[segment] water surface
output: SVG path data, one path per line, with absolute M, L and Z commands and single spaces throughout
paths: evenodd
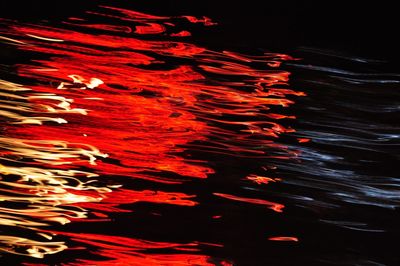
M 384 61 L 372 60 L 323 49 L 302 47 L 289 54 L 265 51 L 258 49 L 232 50 L 232 43 L 211 48 L 196 42 L 196 29 L 218 27 L 218 22 L 206 16 L 179 15 L 163 16 L 130 9 L 101 5 L 80 15 L 51 21 L 25 22 L 8 19 L 1 19 L 0 39 L 5 59 L 1 66 L 0 113 L 2 128 L 0 140 L 1 227 L 0 246 L 3 260 L 12 265 L 348 265 L 396 265 L 399 261 L 396 247 L 390 244 L 398 237 L 399 178 L 397 174 L 398 150 L 399 74 L 391 72 Z

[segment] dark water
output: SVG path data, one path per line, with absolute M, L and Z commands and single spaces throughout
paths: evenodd
M 379 31 L 367 26 L 376 25 L 366 19 L 374 12 L 368 10 L 359 21 L 346 27 L 322 13 L 307 17 L 315 12 L 307 5 L 272 4 L 266 6 L 232 4 L 231 8 L 210 3 L 194 4 L 156 1 L 150 5 L 142 3 L 122 4 L 107 2 L 49 4 L 50 13 L 34 3 L 27 4 L 33 12 L 20 13 L 18 4 L 6 6 L 0 29 L 1 58 L 0 103 L 1 134 L 0 141 L 0 259 L 4 265 L 369 265 L 398 265 L 400 261 L 397 248 L 400 197 L 398 171 L 399 119 L 399 76 L 390 44 L 383 51 L 381 40 L 391 31 L 385 26 L 391 18 L 381 19 Z M 348 35 L 373 44 L 358 49 L 358 45 L 348 41 Z M 319 19 L 325 32 L 313 27 L 314 19 Z M 352 15 L 353 10 L 345 10 L 345 14 Z

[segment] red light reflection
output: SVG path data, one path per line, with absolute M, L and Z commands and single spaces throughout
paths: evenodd
M 35 199 L 41 204 L 40 197 L 45 196 L 55 202 L 49 209 L 47 220 L 65 223 L 73 221 L 105 221 L 110 212 L 129 212 L 119 205 L 143 202 L 191 207 L 198 205 L 197 196 L 178 192 L 121 188 L 119 184 L 104 185 L 100 180 L 103 176 L 145 180 L 160 183 L 177 185 L 195 179 L 205 179 L 215 171 L 206 160 L 198 160 L 182 154 L 191 150 L 237 157 L 291 159 L 297 155 L 285 146 L 274 142 L 281 135 L 295 130 L 277 123 L 282 119 L 292 119 L 296 117 L 272 113 L 271 108 L 287 107 L 294 103 L 290 96 L 302 96 L 306 94 L 286 88 L 290 73 L 277 69 L 282 61 L 294 59 L 287 55 L 268 53 L 250 56 L 227 51 L 219 52 L 176 40 L 173 38 L 191 36 L 190 31 L 174 29 L 177 22 L 201 23 L 206 26 L 216 25 L 209 18 L 188 16 L 170 17 L 156 16 L 119 8 L 101 6 L 103 12 L 87 12 L 93 16 L 100 16 L 116 20 L 118 25 L 87 23 L 86 19 L 72 18 L 55 27 L 0 21 L 5 27 L 0 33 L 22 50 L 48 56 L 17 66 L 19 75 L 35 81 L 21 97 L 19 112 L 30 111 L 26 117 L 16 113 L 4 113 L 18 122 L 6 126 L 5 134 L 13 140 L 15 147 L 1 146 L 1 156 L 13 160 L 18 156 L 27 160 L 28 167 L 19 169 L 0 165 L 3 174 L 13 173 L 20 176 L 22 184 L 33 170 L 43 179 L 35 192 L 29 187 L 15 184 L 30 200 Z M 209 256 L 196 254 L 204 245 L 224 247 L 220 244 L 194 243 L 184 244 L 146 241 L 117 236 L 46 231 L 32 228 L 39 232 L 65 236 L 74 242 L 94 247 L 93 253 L 106 258 L 103 262 L 80 259 L 66 265 L 96 264 L 96 265 L 213 265 Z M 231 200 L 266 206 L 276 212 L 283 212 L 284 205 L 263 199 L 242 197 L 220 193 L 212 193 L 216 196 Z M 253 174 L 246 178 L 260 185 L 280 180 Z M 171 249 L 177 254 L 156 253 L 157 249 Z M 269 240 L 298 241 L 288 237 L 274 237 Z M 59 249 L 49 250 L 48 255 L 60 251 L 66 247 L 58 243 Z M 173 40 L 153 40 L 158 36 L 171 36 Z M 42 257 L 36 249 L 33 254 L 22 255 Z M 78 208 L 70 215 L 69 207 Z M 80 168 L 88 169 L 86 173 L 78 172 Z M 220 219 L 222 215 L 214 215 L 213 219 Z M 81 181 L 82 175 L 90 179 Z M 141 39 L 147 35 L 153 39 Z M 231 265 L 228 261 L 220 265 Z M 101 32 L 93 35 L 93 30 Z M 280 151 L 278 156 L 272 151 Z
M 236 196 L 227 194 L 219 193 L 212 193 L 215 195 L 224 198 L 236 201 L 239 201 L 254 204 L 265 205 L 270 209 L 276 212 L 282 212 L 282 210 L 285 206 L 281 204 L 268 201 L 262 199 L 258 199 L 241 197 Z
M 269 240 L 276 241 L 291 241 L 298 242 L 298 238 L 296 237 L 287 237 L 281 236 L 279 237 L 270 237 Z

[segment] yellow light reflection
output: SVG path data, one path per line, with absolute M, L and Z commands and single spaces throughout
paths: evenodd
M 0 233 L 0 251 L 39 258 L 45 255 L 60 252 L 68 247 L 62 242 L 52 242 L 52 236 L 41 232 L 41 228 L 49 227 L 56 223 L 61 224 L 69 223 L 74 219 L 83 219 L 88 217 L 88 212 L 83 208 L 75 205 L 79 203 L 98 202 L 103 199 L 103 194 L 112 191 L 109 187 L 103 186 L 96 180 L 97 174 L 89 171 L 73 170 L 75 164 L 95 165 L 98 157 L 108 157 L 94 146 L 57 140 L 34 140 L 15 137 L 10 137 L 6 134 L 0 137 L 0 225 L 5 228 L 10 228 L 16 235 L 5 235 Z M 67 120 L 61 117 L 53 117 L 50 115 L 70 113 L 86 115 L 87 110 L 72 107 L 73 100 L 50 93 L 41 93 L 35 92 L 31 89 L 9 81 L 0 80 L 0 118 L 4 117 L 8 124 L 35 124 L 40 125 L 46 122 L 67 123 Z M 93 78 L 83 84 L 88 88 L 93 88 L 101 84 L 101 80 Z M 35 239 L 17 236 L 18 230 L 27 230 L 34 235 Z M 63 169 L 64 164 L 72 166 L 67 169 Z
M 24 255 L 33 257 L 38 258 L 43 258 L 45 254 L 53 254 L 61 251 L 66 249 L 68 247 L 62 242 L 43 242 L 31 240 L 26 238 L 10 236 L 6 235 L 0 235 L 0 250 L 3 251 L 19 255 Z

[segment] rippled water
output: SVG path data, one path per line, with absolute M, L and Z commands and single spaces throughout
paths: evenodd
M 389 72 L 385 62 L 355 57 L 335 51 L 304 47 L 290 54 L 263 52 L 244 53 L 220 47 L 211 49 L 197 44 L 191 29 L 199 26 L 207 28 L 218 27 L 217 22 L 205 16 L 159 16 L 111 6 L 99 6 L 78 17 L 73 17 L 60 21 L 29 23 L 6 19 L 0 20 L 0 40 L 2 47 L 12 54 L 13 62 L 1 64 L 0 97 L 0 116 L 2 127 L 0 142 L 0 241 L 1 259 L 10 265 L 348 265 L 396 265 L 399 261 L 397 246 L 389 244 L 398 238 L 399 181 L 397 172 L 398 152 L 399 74 Z

